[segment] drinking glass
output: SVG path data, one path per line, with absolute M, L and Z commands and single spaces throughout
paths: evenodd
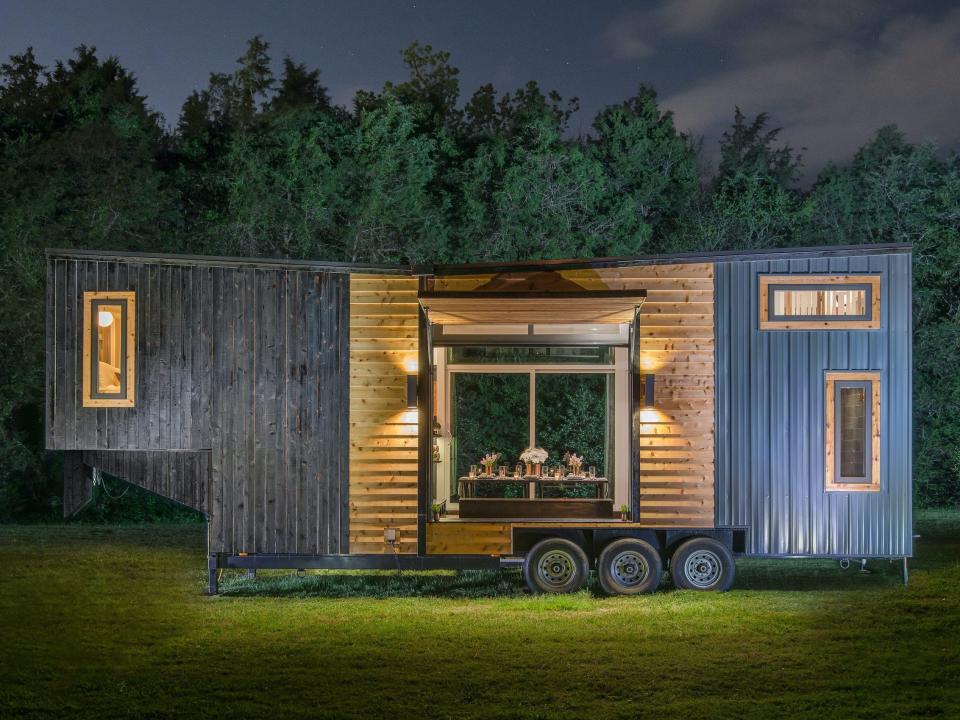
M 597 476 L 596 470 L 596 466 L 595 466 L 590 465 L 588 469 L 588 477 L 592 478 L 596 478 Z
M 471 465 L 470 468 L 469 473 L 469 477 L 474 479 L 477 475 L 478 470 L 478 466 L 476 465 Z

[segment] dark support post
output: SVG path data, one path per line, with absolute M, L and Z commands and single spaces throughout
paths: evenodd
M 902 559 L 902 580 L 904 587 L 908 586 L 909 582 L 909 576 L 908 559 L 905 555 Z
M 433 408 L 432 354 L 430 344 L 431 333 L 427 315 L 422 307 L 418 307 L 418 382 L 417 391 L 418 421 L 418 484 L 417 533 L 417 555 L 426 555 L 426 522 L 433 494 L 432 481 L 432 473 L 433 469 L 432 454 L 433 437 L 432 432 Z M 420 278 L 420 287 L 423 291 L 426 279 Z
M 218 585 L 218 568 L 217 555 L 214 553 L 210 553 L 208 560 L 208 595 L 217 595 L 219 590 Z
M 249 579 L 256 579 L 257 573 L 256 567 L 252 567 L 247 569 L 246 573 L 246 577 Z
M 640 354 L 640 317 L 639 308 L 636 308 L 630 330 L 629 344 L 629 365 L 628 384 L 630 399 L 630 455 L 631 459 L 630 480 L 630 519 L 634 522 L 638 522 L 640 515 L 640 475 L 639 418 L 638 413 L 641 407 Z

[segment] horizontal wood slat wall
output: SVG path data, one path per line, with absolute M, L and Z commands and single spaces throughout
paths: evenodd
M 666 527 L 713 527 L 715 520 L 714 502 L 715 386 L 714 294 L 714 263 L 696 263 L 566 271 L 562 275 L 590 289 L 646 289 L 648 295 L 640 311 L 640 361 L 642 373 L 653 372 L 656 377 L 656 408 L 639 410 L 640 490 L 640 523 L 645 526 Z
M 594 269 L 558 270 L 560 278 L 589 290 L 646 290 L 647 297 L 640 310 L 640 359 L 642 371 L 656 374 L 656 409 L 641 410 L 638 439 L 640 452 L 640 523 L 651 527 L 712 527 L 714 523 L 715 364 L 714 313 L 714 263 L 681 263 Z M 492 274 L 438 277 L 434 281 L 434 290 L 469 291 L 493 280 Z M 529 272 L 531 291 L 543 280 L 536 272 Z
M 427 524 L 427 542 L 426 549 L 428 554 L 466 554 L 509 555 L 512 550 L 512 523 L 478 522 L 454 522 L 432 522 Z
M 418 411 L 406 409 L 406 375 L 415 372 L 418 353 L 417 328 L 417 279 L 411 277 L 355 274 L 350 279 L 350 423 L 349 435 L 350 517 L 350 552 L 355 553 L 379 553 L 391 550 L 384 540 L 386 528 L 397 528 L 400 534 L 399 552 L 415 554 L 417 546 Z

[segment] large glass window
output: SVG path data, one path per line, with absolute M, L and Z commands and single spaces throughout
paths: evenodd
M 549 453 L 545 465 L 552 469 L 565 464 L 564 455 L 573 452 L 583 458 L 583 471 L 593 467 L 597 475 L 608 479 L 613 489 L 616 410 L 614 403 L 615 371 L 615 349 L 610 347 L 509 347 L 480 345 L 446 348 L 444 365 L 449 378 L 450 465 L 446 465 L 446 453 L 441 450 L 441 457 L 450 479 L 450 497 L 457 498 L 458 484 L 488 451 L 502 454 L 495 465 L 505 465 L 511 476 L 525 448 L 539 446 Z M 476 483 L 478 497 L 527 497 L 530 491 L 528 483 Z M 550 489 L 551 497 L 594 497 L 595 485 L 559 485 Z
M 131 292 L 86 292 L 84 296 L 84 325 L 83 352 L 84 356 L 83 405 L 89 407 L 125 407 L 134 405 L 135 294 Z
M 451 379 L 451 427 L 453 466 L 452 495 L 457 494 L 456 479 L 467 475 L 471 465 L 476 465 L 487 452 L 498 452 L 502 455 L 496 465 L 509 465 L 511 472 L 521 453 L 529 444 L 529 414 L 530 376 L 525 373 L 471 373 L 455 372 Z M 522 482 L 503 486 L 478 485 L 477 492 L 478 497 L 491 496 L 521 497 L 523 490 Z
M 536 377 L 536 437 L 538 445 L 544 448 L 556 462 L 560 462 L 566 453 L 574 452 L 583 457 L 585 467 L 595 467 L 599 476 L 608 478 L 608 461 L 613 455 L 613 375 L 608 373 L 538 373 Z M 592 497 L 595 489 L 587 484 L 552 489 L 553 494 L 569 497 Z
M 878 490 L 880 485 L 879 468 L 880 388 L 879 372 L 830 372 L 827 376 L 825 439 L 826 443 L 825 461 L 826 490 Z

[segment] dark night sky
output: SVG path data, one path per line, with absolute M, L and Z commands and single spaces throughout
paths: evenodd
M 80 43 L 94 44 L 102 54 L 114 54 L 137 75 L 142 90 L 170 124 L 175 122 L 181 102 L 191 90 L 204 86 L 210 71 L 231 71 L 248 37 L 262 33 L 277 61 L 285 54 L 318 68 L 336 103 L 348 105 L 356 88 L 380 88 L 385 80 L 405 77 L 398 51 L 416 39 L 450 51 L 461 72 L 462 97 L 484 82 L 493 82 L 498 90 L 512 89 L 533 78 L 546 88 L 581 97 L 582 108 L 571 129 L 586 132 L 597 109 L 630 96 L 641 82 L 653 85 L 681 128 L 704 136 L 710 152 L 738 103 L 749 114 L 768 110 L 790 144 L 807 147 L 806 166 L 815 171 L 828 159 L 845 160 L 880 125 L 896 121 L 913 140 L 933 139 L 943 147 L 960 146 L 960 7 L 956 2 L 872 0 L 663 0 L 659 2 L 485 1 L 414 2 L 192 1 L 0 0 L 0 52 L 4 57 L 32 45 L 42 63 L 65 57 Z

